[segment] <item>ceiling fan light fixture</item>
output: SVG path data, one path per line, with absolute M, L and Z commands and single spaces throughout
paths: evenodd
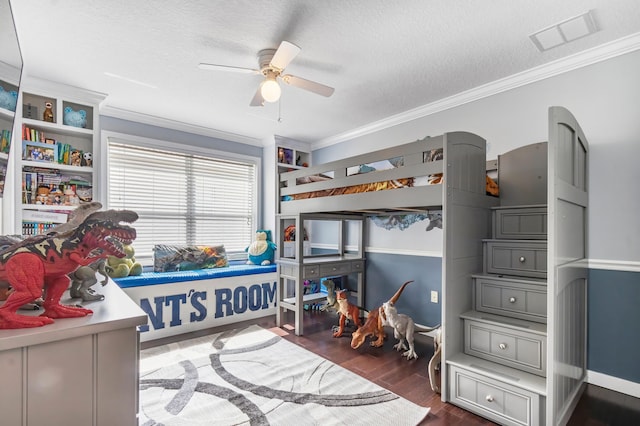
M 281 89 L 275 78 L 267 78 L 261 83 L 260 92 L 263 98 L 267 102 L 274 102 L 278 101 L 281 95 Z

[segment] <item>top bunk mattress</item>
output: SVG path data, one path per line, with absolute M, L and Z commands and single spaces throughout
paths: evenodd
M 423 210 L 443 205 L 443 180 L 451 187 L 480 194 L 485 194 L 486 174 L 485 140 L 474 134 L 463 132 L 454 132 L 435 137 L 429 137 L 410 143 L 294 171 L 281 173 L 279 177 L 279 214 L 323 212 L 369 212 L 373 213 Z

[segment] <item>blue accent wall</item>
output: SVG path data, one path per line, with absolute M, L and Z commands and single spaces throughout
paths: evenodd
M 589 273 L 588 292 L 588 369 L 597 372 L 634 382 L 640 383 L 640 273 L 634 272 L 591 269 Z
M 399 313 L 407 314 L 418 324 L 429 326 L 434 326 L 441 323 L 441 302 L 442 262 L 443 258 L 375 253 L 367 253 L 365 284 L 365 308 L 372 309 L 379 307 L 384 302 L 389 300 L 403 283 L 410 280 L 415 280 L 406 287 L 396 305 Z M 432 290 L 438 291 L 439 299 L 437 304 L 430 301 L 430 295 Z

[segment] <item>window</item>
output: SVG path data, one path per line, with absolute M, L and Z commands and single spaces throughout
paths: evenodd
M 158 244 L 199 245 L 224 244 L 230 259 L 239 254 L 245 255 L 244 251 L 254 238 L 256 227 L 256 162 L 245 160 L 235 160 L 208 156 L 206 150 L 199 155 L 182 152 L 177 149 L 158 149 L 115 138 L 108 138 L 108 206 L 112 209 L 129 209 L 138 213 L 139 219 L 133 225 L 137 231 L 137 238 L 134 243 L 136 259 L 144 265 L 152 265 L 153 245 Z

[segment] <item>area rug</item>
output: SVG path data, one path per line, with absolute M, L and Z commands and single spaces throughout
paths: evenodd
M 140 362 L 140 425 L 324 425 L 416 425 L 428 415 L 429 408 L 419 406 L 355 374 L 264 329 L 254 325 L 249 327 L 142 350 Z

